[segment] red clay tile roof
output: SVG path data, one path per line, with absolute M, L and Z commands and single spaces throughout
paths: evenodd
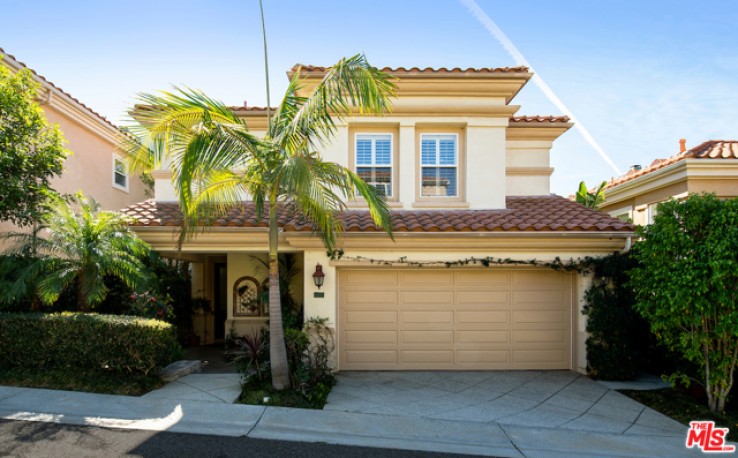
M 398 232 L 542 232 L 560 231 L 591 232 L 609 231 L 614 232 L 631 232 L 635 229 L 633 225 L 614 218 L 605 213 L 593 210 L 559 196 L 512 196 L 506 198 L 507 209 L 499 210 L 406 210 L 392 211 L 393 231 Z M 178 226 L 181 222 L 181 214 L 177 203 L 164 203 L 148 200 L 125 208 L 122 212 L 134 219 L 133 226 Z M 222 227 L 267 228 L 267 219 L 256 220 L 253 202 L 232 208 L 222 217 L 213 222 L 213 226 Z M 374 225 L 368 212 L 364 210 L 347 210 L 343 216 L 346 232 L 380 232 L 379 228 Z M 298 215 L 285 208 L 278 217 L 279 224 L 285 231 L 298 232 L 309 232 L 313 230 L 311 225 Z
M 106 118 L 83 103 L 62 89 L 46 79 L 45 77 L 39 74 L 34 70 L 30 68 L 24 63 L 15 58 L 14 56 L 7 53 L 0 47 L 0 55 L 3 55 L 18 63 L 21 67 L 27 69 L 39 79 L 68 97 L 88 112 L 116 130 L 120 130 L 119 127 L 114 124 Z
M 689 158 L 700 159 L 738 159 L 738 140 L 709 140 L 695 147 L 667 158 L 654 160 L 650 165 L 639 170 L 631 170 L 622 176 L 612 179 L 607 185 L 605 190 L 653 172 L 675 163 Z
M 443 74 L 447 74 L 456 73 L 460 74 L 469 73 L 529 73 L 529 67 L 519 66 L 518 67 L 482 68 L 469 68 L 463 69 L 458 67 L 452 68 L 440 67 L 442 68 L 434 68 L 428 67 L 424 68 L 414 67 L 409 68 L 403 67 L 392 68 L 388 67 L 381 68 L 380 70 L 387 73 L 402 74 L 418 73 Z M 309 73 L 322 73 L 327 71 L 330 67 L 297 64 L 292 67 L 290 71 L 294 72 L 300 69 L 304 72 Z
M 567 116 L 544 116 L 537 115 L 533 116 L 514 116 L 510 118 L 510 123 L 529 123 L 534 122 L 538 123 L 551 122 L 569 122 L 570 118 Z

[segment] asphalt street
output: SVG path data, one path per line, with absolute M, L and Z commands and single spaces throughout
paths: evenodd
M 202 457 L 213 458 L 246 457 L 295 457 L 306 458 L 343 457 L 432 458 L 461 457 L 466 455 L 458 455 L 387 449 L 285 441 L 263 440 L 244 437 L 234 437 L 102 428 L 98 427 L 76 426 L 37 422 L 0 420 L 0 457 L 72 457 L 76 458 L 95 457 L 145 457 L 168 458 Z

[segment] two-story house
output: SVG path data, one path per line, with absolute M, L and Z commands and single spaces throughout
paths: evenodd
M 144 185 L 139 177 L 129 175 L 126 158 L 116 151 L 123 135 L 116 126 L 84 104 L 31 69 L 33 79 L 41 85 L 38 96 L 38 101 L 48 121 L 59 126 L 67 142 L 65 146 L 72 153 L 64 162 L 62 174 L 51 180 L 51 186 L 60 193 L 71 194 L 81 191 L 92 196 L 107 210 L 117 210 L 146 198 Z M 14 72 L 27 68 L 25 64 L 0 48 L 0 55 L 4 56 L 0 63 Z M 15 226 L 8 222 L 0 222 L 0 232 L 7 232 L 17 230 Z
M 627 173 L 608 182 L 605 188 L 605 200 L 599 208 L 612 216 L 641 225 L 651 224 L 657 211 L 658 204 L 673 198 L 680 199 L 691 193 L 714 193 L 721 198 L 738 197 L 738 140 L 712 140 L 704 142 L 692 148 L 687 148 L 685 139 L 679 139 L 679 153 L 667 158 L 657 159 L 647 166 L 634 165 Z
M 374 226 L 361 201 L 351 201 L 344 216 L 343 258 L 329 259 L 321 242 L 298 217 L 285 213 L 281 219 L 281 250 L 295 253 L 303 272 L 292 292 L 304 304 L 305 316 L 327 317 L 336 332 L 338 370 L 483 369 L 585 369 L 585 329 L 581 309 L 588 278 L 585 274 L 511 262 L 496 264 L 464 263 L 471 258 L 547 261 L 603 255 L 628 247 L 633 226 L 550 193 L 550 151 L 554 140 L 572 126 L 567 117 L 516 116 L 519 107 L 510 103 L 532 76 L 526 67 L 469 69 L 383 69 L 397 79 L 398 93 L 390 113 L 381 117 L 356 116 L 340 126 L 333 142 L 321 150 L 323 158 L 349 166 L 386 195 L 393 212 L 394 242 Z M 239 334 L 268 320 L 258 302 L 267 274 L 257 257 L 265 258 L 268 231 L 264 222 L 255 220 L 253 206 L 247 203 L 214 222 L 213 227 L 183 245 L 182 255 L 193 262 L 193 280 L 222 312 L 199 324 L 211 340 L 233 326 Z M 127 208 L 124 212 L 138 219 L 134 230 L 161 252 L 174 254 L 177 242 L 171 231 L 181 222 L 169 170 L 156 171 L 156 198 Z M 255 133 L 264 132 L 267 114 L 262 108 L 235 108 Z M 307 92 L 325 75 L 325 67 L 302 67 Z M 325 275 L 319 288 L 313 278 L 319 267 Z

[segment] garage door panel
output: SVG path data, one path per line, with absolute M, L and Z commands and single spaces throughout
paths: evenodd
M 466 308 L 480 308 L 484 309 L 492 307 L 501 307 L 508 308 L 510 301 L 510 293 L 507 291 L 497 291 L 483 290 L 481 291 L 459 291 L 455 294 L 456 300 L 456 305 Z
M 391 364 L 396 365 L 398 361 L 398 350 L 387 350 L 379 351 L 375 350 L 371 351 L 355 350 L 348 350 L 344 352 L 344 362 L 351 364 Z
M 345 311 L 344 330 L 369 330 L 373 329 L 386 330 L 397 330 L 397 312 L 393 311 Z
M 398 332 L 393 330 L 346 330 L 344 335 L 345 339 L 344 341 L 346 345 L 351 347 L 369 345 L 392 345 L 392 348 L 395 348 L 398 342 Z
M 539 291 L 517 291 L 513 292 L 513 304 L 517 306 L 534 305 L 555 308 L 560 308 L 562 304 L 568 303 L 567 302 L 566 292 L 559 290 L 543 290 Z
M 457 359 L 457 363 L 463 366 L 472 366 L 475 368 L 479 367 L 479 363 L 493 364 L 498 368 L 505 368 L 509 365 L 511 356 L 509 350 L 490 350 L 470 351 L 460 350 L 456 352 Z
M 408 291 L 399 293 L 400 302 L 403 306 L 403 309 L 421 309 L 425 310 L 434 309 L 449 309 L 453 308 L 454 300 L 454 296 L 453 292 L 445 291 Z
M 535 288 L 543 288 L 547 286 L 552 286 L 558 289 L 562 284 L 562 277 L 563 273 L 550 270 L 521 270 L 512 272 L 512 286 L 523 286 L 528 289 Z
M 447 290 L 449 286 L 453 286 L 454 278 L 453 271 L 449 270 L 425 270 L 421 271 L 417 270 L 411 270 L 409 271 L 402 271 L 399 276 L 401 284 L 407 287 L 420 286 L 434 288 L 443 287 Z
M 462 325 L 473 324 L 477 325 L 494 324 L 508 324 L 510 321 L 510 312 L 506 310 L 485 310 L 481 311 L 473 310 L 460 310 L 456 312 L 457 322 Z
M 560 345 L 568 343 L 568 331 L 562 329 L 558 330 L 512 330 L 512 344 L 532 344 L 539 345 L 543 344 Z
M 517 325 L 526 324 L 545 324 L 543 325 L 557 324 L 563 327 L 568 327 L 568 323 L 570 319 L 568 310 L 524 309 L 526 310 L 512 310 L 512 323 Z
M 449 330 L 440 330 L 436 331 L 430 330 L 405 330 L 399 332 L 400 338 L 400 342 L 404 348 L 421 346 L 422 347 L 428 345 L 442 345 L 448 348 L 453 344 L 453 340 L 454 332 Z
M 366 275 L 366 271 L 349 270 L 342 273 L 342 288 L 348 288 L 358 286 L 358 287 L 374 289 L 378 287 L 397 286 L 398 282 L 398 275 L 397 271 L 379 270 L 375 271 L 370 275 Z
M 339 270 L 339 370 L 455 370 L 516 369 L 568 369 L 571 365 L 571 286 L 571 274 L 540 270 L 495 270 L 475 269 Z M 347 272 L 353 274 L 348 282 Z
M 464 286 L 468 287 L 473 286 L 478 286 L 487 287 L 493 285 L 497 285 L 506 286 L 510 284 L 511 280 L 511 273 L 508 271 L 471 270 L 470 270 L 458 270 L 455 275 L 455 284 L 458 286 Z
M 400 363 L 426 363 L 448 365 L 453 364 L 454 360 L 454 352 L 451 350 L 402 350 L 400 353 Z
M 510 331 L 506 330 L 461 330 L 455 332 L 456 336 L 456 342 L 459 344 L 470 344 L 478 346 L 480 344 L 506 344 L 510 343 Z
M 516 349 L 512 351 L 512 362 L 516 363 L 535 364 L 542 365 L 559 363 L 562 364 L 567 361 L 567 352 L 563 349 Z
M 346 309 L 363 309 L 367 308 L 378 309 L 396 309 L 398 302 L 398 296 L 396 292 L 376 292 L 368 293 L 365 291 L 361 292 L 357 291 L 351 291 L 343 293 L 343 297 L 342 306 Z
M 427 324 L 429 325 L 442 324 L 448 327 L 453 323 L 453 311 L 400 311 L 400 325 L 415 324 Z

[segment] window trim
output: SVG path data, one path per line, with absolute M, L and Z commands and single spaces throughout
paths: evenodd
M 393 196 L 387 196 L 386 201 L 394 207 L 399 205 L 400 189 L 401 178 L 399 174 L 399 124 L 391 123 L 384 123 L 380 124 L 370 123 L 360 123 L 358 124 L 349 124 L 348 131 L 349 157 L 348 163 L 350 168 L 353 172 L 357 172 L 356 155 L 356 150 L 357 136 L 366 135 L 390 135 L 391 141 L 391 181 Z M 364 207 L 366 204 L 365 200 L 359 195 L 349 201 L 350 206 Z
M 464 127 L 416 127 L 416 167 L 415 174 L 416 204 L 428 203 L 430 202 L 438 204 L 466 203 L 465 181 L 465 156 Z M 453 196 L 426 196 L 422 195 L 422 174 L 424 165 L 422 163 L 422 141 L 424 136 L 439 136 L 442 135 L 455 136 L 456 146 L 456 153 L 457 195 Z
M 112 186 L 116 189 L 129 193 L 130 174 L 128 169 L 128 165 L 123 157 L 113 152 L 112 159 Z M 120 173 L 116 169 L 116 163 L 118 162 L 122 163 L 125 169 L 125 173 L 121 173 L 121 175 L 125 176 L 125 186 L 122 186 L 116 182 L 116 174 Z

